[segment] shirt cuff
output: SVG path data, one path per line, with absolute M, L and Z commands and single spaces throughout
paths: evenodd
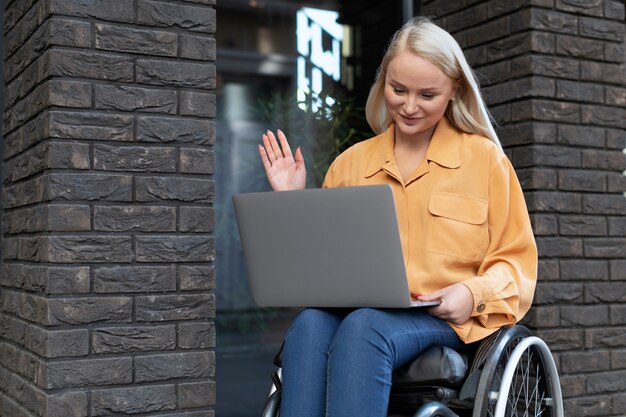
M 483 296 L 482 291 L 481 285 L 476 282 L 477 277 L 470 279 L 461 282 L 470 290 L 473 298 L 473 306 L 472 310 L 471 317 L 479 316 L 484 314 L 486 307 L 486 303 Z

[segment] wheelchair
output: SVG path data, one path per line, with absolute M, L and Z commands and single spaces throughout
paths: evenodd
M 478 343 L 472 353 L 460 353 L 446 347 L 434 346 L 426 350 L 411 362 L 394 371 L 388 410 L 388 417 L 404 416 L 423 417 L 564 417 L 561 389 L 557 369 L 552 355 L 546 343 L 522 325 L 507 326 Z M 275 357 L 274 364 L 279 368 L 272 374 L 273 386 L 262 413 L 262 417 L 278 417 L 281 397 L 281 382 L 280 377 L 281 351 Z

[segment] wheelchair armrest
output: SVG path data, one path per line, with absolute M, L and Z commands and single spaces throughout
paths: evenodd
M 425 385 L 453 387 L 459 386 L 463 381 L 466 375 L 468 368 L 468 355 L 460 353 L 450 348 L 441 346 L 433 346 L 421 353 L 416 359 L 394 371 L 392 379 L 392 386 L 396 387 Z

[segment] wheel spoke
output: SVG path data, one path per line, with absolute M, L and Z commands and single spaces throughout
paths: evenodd
M 509 393 L 509 398 L 513 399 L 512 406 L 512 411 L 517 415 L 520 402 L 521 396 L 524 395 L 524 402 L 526 402 L 527 394 L 528 387 L 527 386 L 526 370 L 524 364 L 526 360 L 526 355 L 522 355 L 519 362 L 516 367 L 513 381 Z
M 553 377 L 554 365 L 551 357 L 545 357 L 550 354 L 542 341 L 528 340 L 524 336 L 510 339 L 500 347 L 497 362 L 487 368 L 489 377 L 480 407 L 474 410 L 474 415 L 494 417 L 496 409 L 506 417 L 555 417 L 562 416 L 562 401 L 555 405 L 560 399 L 560 390 L 554 386 L 552 379 L 559 376 Z M 506 394 L 502 391 L 504 387 L 508 387 Z M 518 346 L 523 341 L 523 346 Z
M 541 417 L 547 409 L 546 400 L 546 392 L 547 382 L 544 378 L 541 369 L 540 359 L 535 350 L 529 347 L 520 358 L 515 368 L 508 395 L 506 399 L 507 405 L 507 417 Z M 493 381 L 497 381 L 498 387 L 502 385 L 502 377 L 504 366 L 498 368 L 498 372 Z M 497 393 L 494 389 L 496 395 L 492 395 L 493 402 L 497 403 Z M 488 415 L 492 416 L 495 409 L 491 409 Z M 507 354 L 511 352 L 507 349 Z

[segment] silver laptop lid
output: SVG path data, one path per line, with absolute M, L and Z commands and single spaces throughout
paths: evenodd
M 390 185 L 377 185 L 326 189 L 313 189 L 297 191 L 240 194 L 232 196 L 254 301 L 261 307 L 409 307 L 411 302 L 408 287 L 392 191 Z

